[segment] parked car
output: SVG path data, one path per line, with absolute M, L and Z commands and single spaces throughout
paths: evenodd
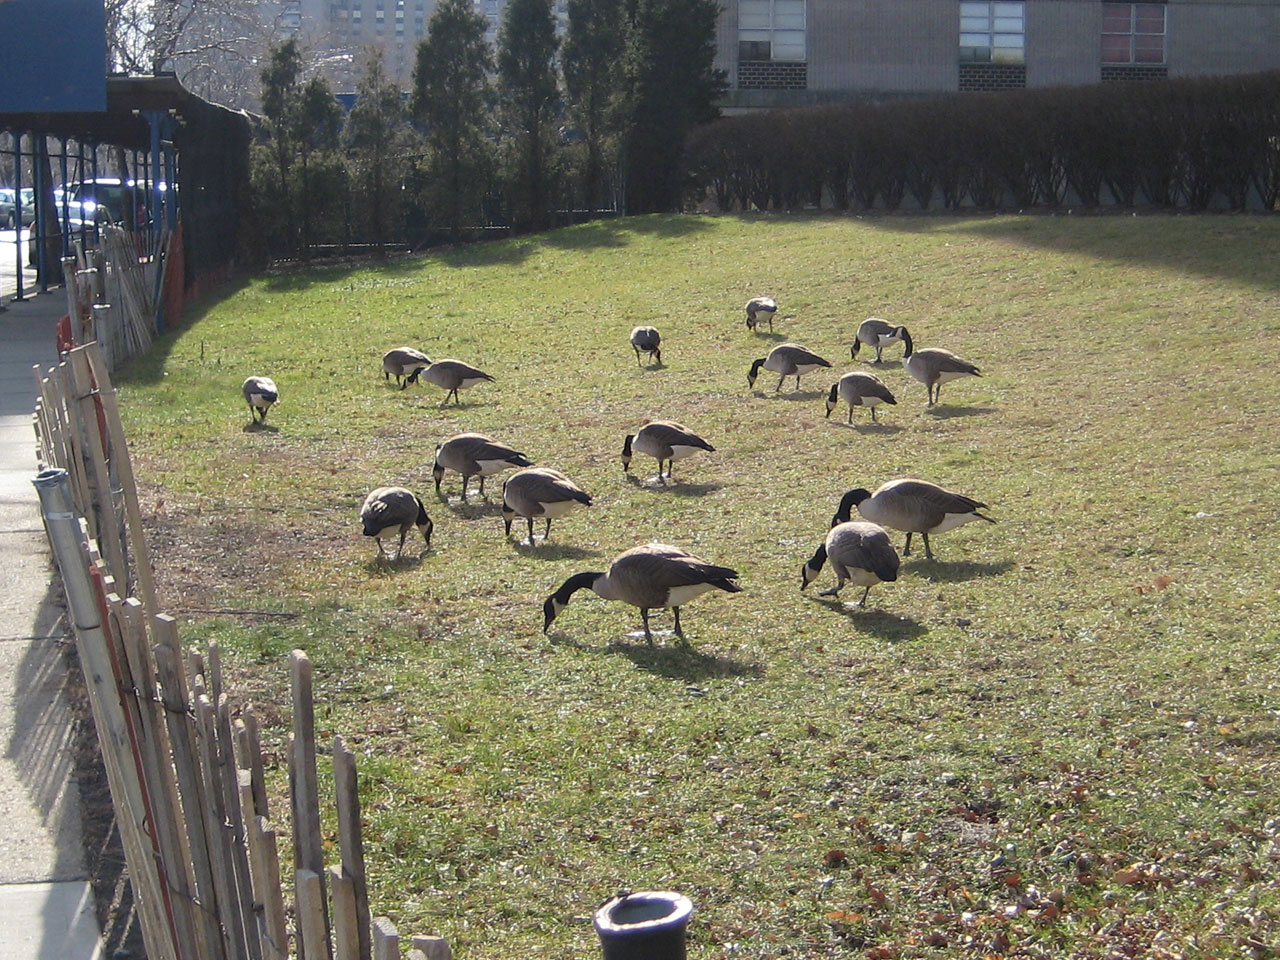
M 74 231 L 95 224 L 114 223 L 133 229 L 147 221 L 146 199 L 143 191 L 135 181 L 101 177 L 92 180 L 73 182 L 54 189 L 55 216 L 61 221 L 65 205 L 69 224 Z
M 20 214 L 17 208 L 17 192 L 12 188 L 0 188 L 0 225 L 8 229 L 14 229 L 20 221 L 23 227 L 29 226 L 35 219 L 34 188 L 21 188 L 20 193 L 21 197 Z

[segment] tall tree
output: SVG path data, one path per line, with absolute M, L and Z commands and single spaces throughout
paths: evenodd
M 623 0 L 568 0 L 568 28 L 562 52 L 562 67 L 573 118 L 584 139 L 586 156 L 582 172 L 584 198 L 588 209 L 598 209 L 601 203 L 604 172 L 616 147 L 616 130 L 624 76 L 623 57 L 626 47 Z
M 625 0 L 630 28 L 626 62 L 628 97 L 624 150 L 627 213 L 667 212 L 679 208 L 684 185 L 683 151 L 686 138 L 693 128 L 720 115 L 716 102 L 725 90 L 725 73 L 714 68 L 716 18 L 719 10 L 717 0 Z
M 291 39 L 270 49 L 268 58 L 260 73 L 262 88 L 262 107 L 269 144 L 264 148 L 270 155 L 276 181 L 273 189 L 267 183 L 267 171 L 260 167 L 255 172 L 255 193 L 269 222 L 273 224 L 274 230 L 289 237 L 289 244 L 296 250 L 298 238 L 293 228 L 291 172 L 295 155 L 294 134 L 294 108 L 302 65 L 301 53 L 295 40 Z
M 535 231 L 546 229 L 550 222 L 556 125 L 560 97 L 555 65 L 558 42 L 551 0 L 508 0 L 498 38 L 498 71 L 503 119 L 512 144 L 511 174 L 516 226 Z
M 487 170 L 486 106 L 492 94 L 488 78 L 493 60 L 485 37 L 486 19 L 476 11 L 472 0 L 441 0 L 429 23 L 427 38 L 418 46 L 411 103 L 413 116 L 425 125 L 429 152 L 429 172 L 435 209 L 443 211 L 443 219 L 453 239 L 459 238 L 467 210 L 477 208 Z
M 393 228 L 408 132 L 406 112 L 399 87 L 387 79 L 380 50 L 369 51 L 364 62 L 355 105 L 348 119 L 346 133 L 355 170 L 355 180 L 379 256 L 385 255 L 385 245 Z

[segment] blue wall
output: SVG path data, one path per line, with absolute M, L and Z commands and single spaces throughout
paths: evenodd
M 0 3 L 0 113 L 105 111 L 106 107 L 106 69 L 105 10 L 102 0 L 9 0 Z

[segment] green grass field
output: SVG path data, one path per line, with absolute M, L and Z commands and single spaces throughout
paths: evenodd
M 319 722 L 358 749 L 374 906 L 407 933 L 443 933 L 461 959 L 580 958 L 599 954 L 589 915 L 617 889 L 679 889 L 695 902 L 690 957 L 1271 957 L 1280 955 L 1280 629 L 1280 401 L 1280 221 L 1269 217 L 756 217 L 628 219 L 376 266 L 321 267 L 255 279 L 196 309 L 194 319 L 118 379 L 166 607 L 184 620 L 188 642 L 219 641 L 236 691 L 266 716 L 268 742 L 287 733 L 287 651 L 302 646 L 315 660 Z M 935 563 L 912 553 L 898 582 L 873 588 L 866 610 L 799 592 L 801 566 L 822 539 L 841 492 L 913 474 L 985 500 L 999 525 L 977 524 L 934 537 Z M 667 634 L 646 646 L 637 610 L 581 592 L 544 637 L 540 604 L 566 577 L 655 538 L 740 570 L 743 594 L 708 593 L 682 610 L 688 646 Z M 436 443 L 460 431 L 482 431 L 566 472 L 596 499 L 532 549 L 502 538 L 500 475 L 488 484 L 489 500 L 458 503 L 456 473 L 435 498 L 430 477 Z M 889 347 L 880 374 L 899 399 L 873 427 L 865 410 L 823 417 L 825 393 L 841 372 L 871 366 L 848 358 L 854 330 L 870 314 L 908 324 L 918 347 L 945 346 L 980 365 L 984 377 L 947 384 L 934 410 Z M 378 564 L 356 516 L 366 492 L 399 483 L 420 493 L 437 526 L 430 552 L 413 540 L 397 566 Z M 476 364 L 497 377 L 442 409 L 443 391 L 422 383 L 400 393 L 380 375 L 381 354 L 402 343 Z M 628 481 L 618 463 L 623 437 L 654 416 L 681 420 L 718 449 L 675 464 L 676 484 L 653 485 L 654 460 L 638 456 Z M 749 392 L 746 369 L 782 339 L 803 343 L 835 365 L 777 393 L 767 372 Z M 239 383 L 261 372 L 275 377 L 283 397 L 263 428 L 251 430 Z M 639 368 L 626 338 L 642 322 L 663 332 L 663 369 Z M 742 304 L 760 292 L 780 300 L 776 336 L 746 331 Z M 224 607 L 297 616 L 209 615 Z

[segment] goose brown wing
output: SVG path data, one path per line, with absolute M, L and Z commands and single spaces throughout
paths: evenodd
M 476 367 L 461 361 L 453 359 L 444 359 L 434 363 L 433 367 L 441 372 L 445 372 L 458 377 L 459 380 L 473 379 L 478 378 L 494 382 L 495 378 Z
M 854 521 L 839 525 L 831 530 L 827 538 L 827 550 L 829 559 L 844 566 L 871 571 L 880 579 L 886 582 L 896 580 L 900 564 L 900 559 L 886 532 L 876 524 Z
M 713 584 L 731 593 L 742 589 L 730 581 L 737 580 L 738 573 L 733 569 L 708 563 L 677 547 L 663 544 L 650 544 L 626 551 L 615 560 L 609 572 L 610 579 L 630 596 L 657 605 L 665 603 L 668 591 L 674 587 Z
M 792 366 L 809 365 L 816 365 L 830 368 L 831 363 L 804 347 L 796 344 L 784 344 L 775 348 L 773 352 Z
M 913 480 L 901 480 L 888 485 L 894 498 L 901 498 L 903 502 L 916 501 L 927 508 L 929 512 L 941 515 L 957 513 L 969 513 L 988 506 L 984 503 L 925 481 Z
M 980 376 L 979 370 L 977 366 L 970 362 L 949 351 L 939 348 L 931 348 L 918 353 L 924 353 L 939 373 L 959 373 Z
M 709 451 L 715 451 L 711 445 L 687 428 L 677 422 L 665 420 L 656 420 L 643 427 L 642 432 L 647 432 L 653 440 L 666 446 L 690 446 Z

